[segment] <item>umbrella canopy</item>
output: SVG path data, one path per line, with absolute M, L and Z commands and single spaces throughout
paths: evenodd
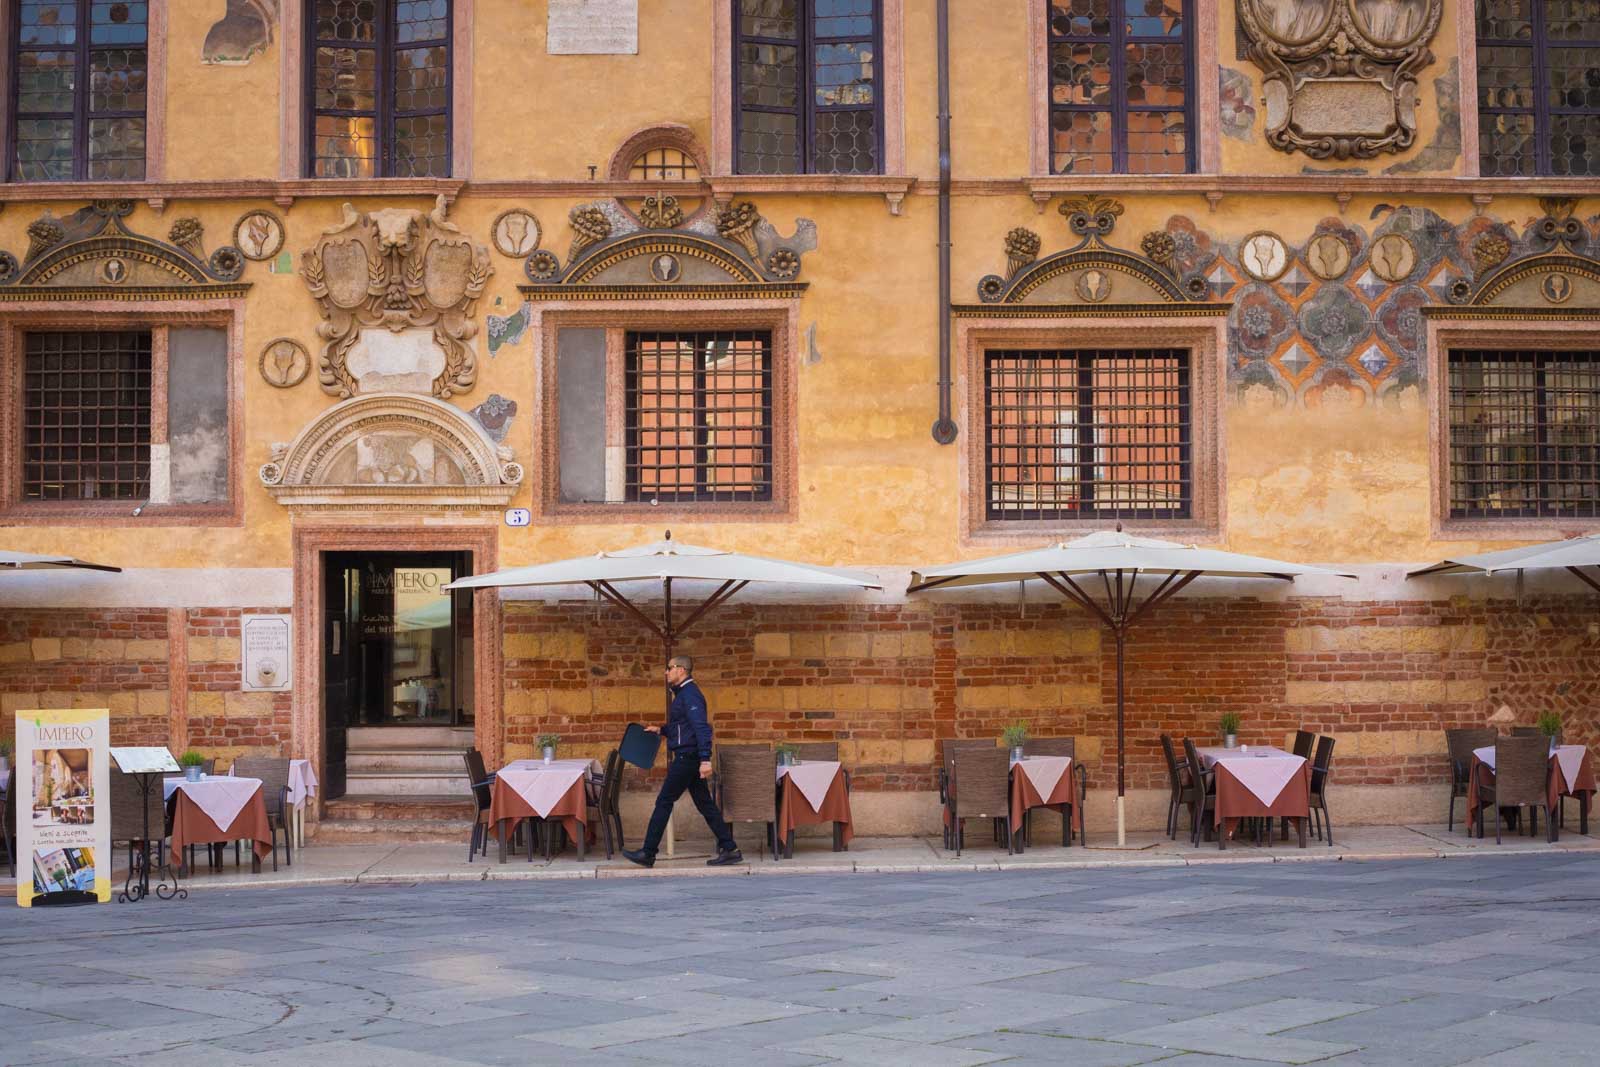
M 1586 567 L 1600 569 L 1600 535 L 1587 535 L 1559 541 L 1452 558 L 1408 572 L 1408 577 L 1441 574 L 1492 574 L 1502 571 L 1566 569 L 1599 592 L 1600 580 L 1580 569 Z
M 1117 763 L 1118 841 L 1124 843 L 1123 798 L 1125 794 L 1125 647 L 1127 629 L 1143 615 L 1201 577 L 1275 579 L 1289 581 L 1301 575 L 1354 576 L 1322 568 L 1127 534 L 1119 530 L 1098 532 L 1042 549 L 921 569 L 914 572 L 909 592 L 1040 579 L 1096 617 L 1115 634 L 1117 665 Z M 1139 591 L 1139 579 L 1148 575 L 1147 591 Z M 1092 592 L 1104 591 L 1104 604 Z
M 119 573 L 121 568 L 87 562 L 71 557 L 52 555 L 39 555 L 4 551 L 0 551 L 0 570 L 44 570 L 81 569 Z

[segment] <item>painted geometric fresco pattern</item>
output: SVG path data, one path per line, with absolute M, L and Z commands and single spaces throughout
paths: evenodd
M 1473 245 L 1486 233 L 1501 236 L 1511 248 L 1506 261 L 1550 249 L 1534 235 L 1535 217 L 1514 225 L 1489 216 L 1477 216 L 1457 226 L 1429 209 L 1378 205 L 1365 227 L 1335 216 L 1323 220 L 1298 243 L 1293 232 L 1280 233 L 1291 257 L 1283 274 L 1273 282 L 1254 281 L 1240 265 L 1237 246 L 1208 236 L 1187 216 L 1172 216 L 1165 227 L 1177 246 L 1173 265 L 1183 277 L 1194 271 L 1207 280 L 1210 299 L 1233 301 L 1228 321 L 1230 388 L 1243 402 L 1279 406 L 1365 405 L 1370 403 L 1417 404 L 1425 366 L 1426 326 L 1422 306 L 1448 304 L 1452 282 L 1476 277 Z M 1405 235 L 1416 249 L 1415 265 L 1405 277 L 1393 282 L 1382 279 L 1369 259 L 1372 245 L 1391 232 Z M 1350 251 L 1349 267 L 1337 278 L 1322 280 L 1310 268 L 1306 250 L 1322 233 L 1338 236 Z M 1578 253 L 1600 257 L 1600 239 L 1594 230 L 1598 217 L 1591 219 Z

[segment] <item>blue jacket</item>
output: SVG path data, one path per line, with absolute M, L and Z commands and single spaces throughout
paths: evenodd
M 666 739 L 669 752 L 694 751 L 703 762 L 711 759 L 713 732 L 709 721 L 706 701 L 699 687 L 691 677 L 674 691 L 663 735 Z

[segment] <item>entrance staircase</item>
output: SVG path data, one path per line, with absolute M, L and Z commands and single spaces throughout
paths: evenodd
M 466 843 L 475 807 L 465 773 L 463 753 L 474 744 L 472 727 L 409 727 L 355 727 L 347 731 L 346 796 L 326 802 L 326 814 L 315 834 L 317 840 L 328 843 L 390 841 L 413 843 L 436 841 Z

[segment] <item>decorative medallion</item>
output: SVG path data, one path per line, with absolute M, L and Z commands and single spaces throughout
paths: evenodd
M 246 213 L 236 222 L 233 232 L 233 244 L 246 259 L 253 261 L 267 261 L 277 256 L 285 241 L 285 231 L 282 221 L 272 212 L 264 210 L 255 210 Z
M 525 258 L 538 249 L 542 236 L 542 230 L 535 216 L 523 209 L 509 209 L 496 217 L 491 228 L 492 241 L 497 252 L 506 257 L 516 259 Z
M 1441 21 L 1444 0 L 1239 0 L 1238 10 L 1251 58 L 1264 73 L 1262 88 L 1268 144 L 1286 152 L 1300 151 L 1314 159 L 1366 159 L 1407 149 L 1416 137 L 1417 74 L 1434 60 L 1428 46 Z
M 1511 249 L 1509 241 L 1502 235 L 1495 233 L 1485 233 L 1473 243 L 1472 252 L 1479 271 L 1496 267 L 1507 258 Z
M 1546 197 L 1539 200 L 1541 207 L 1546 213 L 1536 226 L 1535 233 L 1542 240 L 1553 243 L 1559 241 L 1565 242 L 1575 249 L 1583 242 L 1585 234 L 1581 222 L 1572 216 L 1577 202 L 1574 198 L 1556 197 Z
M 1008 260 L 1007 279 L 1013 277 L 1021 270 L 1036 261 L 1041 247 L 1041 240 L 1038 234 L 1026 228 L 1018 227 L 1008 232 L 1005 239 L 1005 250 Z
M 1399 233 L 1390 233 L 1376 239 L 1368 256 L 1372 272 L 1384 281 L 1392 283 L 1399 282 L 1408 277 L 1416 267 L 1416 249 L 1409 238 Z
M 1351 262 L 1351 251 L 1345 240 L 1335 234 L 1325 233 L 1312 238 L 1306 249 L 1305 258 L 1308 267 L 1315 276 L 1323 280 L 1335 280 L 1342 277 L 1348 270 Z
M 318 362 L 319 380 L 325 392 L 343 398 L 377 391 L 426 392 L 442 398 L 469 391 L 476 381 L 476 356 L 472 342 L 478 330 L 473 311 L 493 271 L 487 251 L 446 218 L 447 203 L 442 194 L 431 213 L 394 207 L 361 214 L 347 203 L 343 208 L 343 221 L 325 232 L 314 247 L 302 255 L 302 272 L 312 296 L 319 302 L 324 320 L 318 331 L 326 341 Z
M 609 237 L 612 231 L 611 219 L 600 208 L 590 205 L 576 207 L 569 213 L 569 220 L 573 233 L 568 259 L 569 263 L 575 261 L 586 248 Z
M 669 253 L 662 253 L 652 257 L 650 264 L 650 271 L 652 276 L 657 282 L 666 283 L 673 283 L 679 281 L 682 276 L 682 266 L 680 261 L 676 256 Z
M 100 279 L 110 285 L 120 285 L 128 279 L 128 266 L 125 260 L 115 257 L 111 257 L 102 261 L 100 269 Z
M 211 272 L 219 278 L 229 281 L 235 280 L 242 275 L 245 260 L 240 249 L 232 246 L 223 246 L 213 252 L 208 262 Z
M 1246 236 L 1240 244 L 1238 253 L 1240 265 L 1249 276 L 1259 281 L 1270 282 L 1280 277 L 1288 267 L 1289 260 L 1287 246 L 1278 235 L 1265 231 L 1257 231 Z
M 1103 303 L 1110 294 L 1111 282 L 1109 274 L 1102 269 L 1090 269 L 1082 272 L 1074 281 L 1074 288 L 1079 297 L 1087 303 Z
M 723 237 L 740 245 L 752 257 L 759 257 L 759 250 L 753 231 L 761 216 L 753 202 L 746 201 L 732 204 L 718 214 L 716 221 L 718 233 Z
M 766 265 L 768 274 L 775 279 L 786 281 L 794 279 L 798 276 L 801 266 L 801 256 L 790 248 L 778 248 L 768 257 Z
M 1557 272 L 1546 275 L 1540 283 L 1540 291 L 1546 300 L 1553 304 L 1563 303 L 1571 297 L 1573 289 L 1571 278 L 1566 274 Z
M 1116 200 L 1094 194 L 1066 199 L 1058 208 L 1058 212 L 1066 218 L 1070 229 L 1077 235 L 1102 239 L 1111 233 L 1118 218 L 1124 213 L 1123 205 Z
M 8 252 L 0 251 L 0 284 L 8 283 L 15 279 L 20 271 L 20 265 L 15 256 Z
M 268 343 L 262 350 L 258 364 L 260 374 L 267 383 L 278 388 L 289 388 L 297 385 L 306 378 L 310 367 L 310 356 L 305 347 L 294 338 L 280 337 Z
M 195 217 L 182 217 L 175 220 L 169 232 L 169 240 L 175 245 L 182 248 L 197 259 L 203 261 L 207 258 L 203 248 L 203 239 L 204 229 L 202 223 Z
M 658 195 L 645 197 L 638 211 L 638 217 L 646 227 L 654 229 L 671 229 L 682 223 L 684 214 L 676 197 Z
M 548 281 L 558 276 L 560 272 L 560 262 L 554 254 L 546 250 L 536 251 L 525 263 L 525 272 L 530 280 L 537 282 Z

